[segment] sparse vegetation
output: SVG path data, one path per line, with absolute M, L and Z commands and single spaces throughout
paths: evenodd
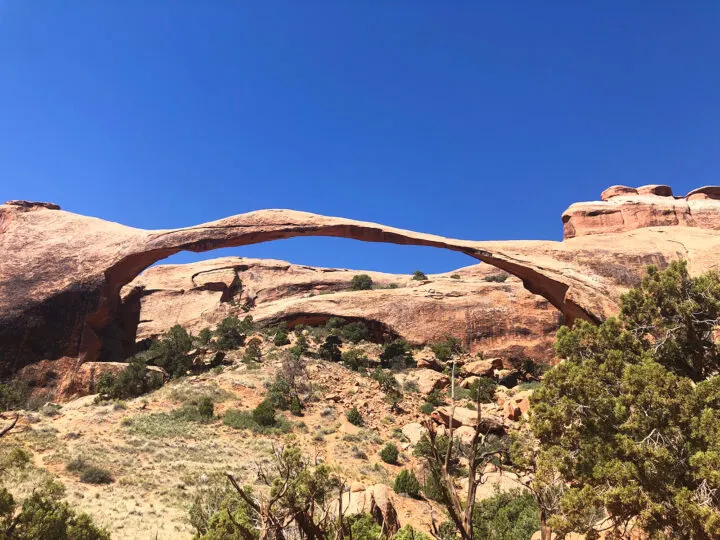
M 438 360 L 442 362 L 447 362 L 451 359 L 453 355 L 462 352 L 462 348 L 460 340 L 452 336 L 447 336 L 444 340 L 431 344 L 430 347 Z
M 391 442 L 387 442 L 381 450 L 380 455 L 381 459 L 386 463 L 396 465 L 398 460 L 399 452 L 397 446 Z
M 420 483 L 412 470 L 403 469 L 397 476 L 394 482 L 393 488 L 396 493 L 406 495 L 414 498 L 418 498 L 420 491 Z
M 192 360 L 188 353 L 193 348 L 193 340 L 186 330 L 179 325 L 175 325 L 165 334 L 160 338 L 152 342 L 148 350 L 142 357 L 150 364 L 158 366 L 162 368 L 172 377 L 180 377 L 186 374 L 192 366 Z
M 349 422 L 354 425 L 359 426 L 363 426 L 363 420 L 362 416 L 358 410 L 357 407 L 353 407 L 350 411 L 347 412 L 346 417 Z
M 0 383 L 0 412 L 21 408 L 26 402 L 29 392 L 27 385 L 21 381 L 16 379 L 7 384 Z
M 486 277 L 482 279 L 487 282 L 495 282 L 500 283 L 504 282 L 508 279 L 509 275 L 508 273 L 503 272 L 501 273 L 493 274 Z
M 243 362 L 247 363 L 260 362 L 262 359 L 262 354 L 261 349 L 262 341 L 259 337 L 254 337 L 248 341 L 243 357 Z
M 126 368 L 116 376 L 111 373 L 104 373 L 98 381 L 96 389 L 99 399 L 126 399 L 142 395 L 161 387 L 164 381 L 163 374 L 148 369 L 144 361 L 140 358 L 135 357 L 131 359 Z
M 419 411 L 427 415 L 431 414 L 435 409 L 434 405 L 428 402 L 425 402 L 427 403 L 423 403 L 419 408 Z
M 366 274 L 360 274 L 355 276 L 351 279 L 350 286 L 351 290 L 357 291 L 364 290 L 368 290 L 372 289 L 373 284 L 372 280 L 370 276 Z
M 428 279 L 425 273 L 419 270 L 417 270 L 413 272 L 412 277 L 413 280 L 424 281 Z
M 343 363 L 349 368 L 356 371 L 360 369 L 369 367 L 370 361 L 366 354 L 361 349 L 353 348 L 342 353 L 341 358 Z
M 319 355 L 321 359 L 333 362 L 339 362 L 342 357 L 340 349 L 342 342 L 338 335 L 330 334 L 324 341 L 319 350 Z
M 398 339 L 386 344 L 380 356 L 381 366 L 386 367 L 403 368 L 413 364 L 413 358 L 411 349 L 408 343 L 402 339 Z
M 254 325 L 252 316 L 248 315 L 242 320 L 234 316 L 227 317 L 220 322 L 215 330 L 215 346 L 220 350 L 227 350 L 236 349 L 244 344 L 247 334 L 253 331 Z

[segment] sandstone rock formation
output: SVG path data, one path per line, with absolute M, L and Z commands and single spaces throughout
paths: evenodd
M 300 266 L 281 261 L 227 257 L 190 264 L 153 266 L 122 289 L 121 321 L 138 321 L 136 335 L 131 327 L 127 330 L 128 340 L 156 337 L 177 323 L 196 334 L 204 327 L 213 327 L 229 314 L 251 314 L 258 323 L 322 324 L 331 316 L 342 317 L 349 321 L 362 320 L 377 335 L 400 336 L 416 345 L 424 345 L 451 335 L 467 343 L 469 349 L 503 357 L 524 356 L 547 362 L 551 361 L 553 336 L 561 321 L 560 313 L 543 298 L 528 292 L 517 278 L 509 277 L 504 282 L 486 281 L 489 277 L 501 274 L 495 267 L 483 264 L 460 269 L 448 274 L 431 275 L 426 282 L 413 281 L 409 276 L 364 271 L 380 289 L 349 292 L 348 285 L 358 271 Z M 442 372 L 442 368 L 432 354 L 423 366 L 418 357 L 418 367 L 431 367 Z M 398 288 L 385 288 L 392 284 Z
M 641 228 L 661 226 L 674 226 L 695 227 L 712 230 L 720 230 L 720 186 L 707 186 L 693 190 L 684 197 L 674 197 L 670 186 L 648 185 L 636 189 L 624 186 L 613 186 L 605 190 L 601 196 L 602 201 L 572 204 L 563 214 L 564 238 L 569 238 L 586 235 L 623 232 Z
M 717 187 L 692 191 L 682 202 L 689 210 L 675 220 L 652 220 L 672 198 L 662 196 L 663 188 L 639 189 L 631 205 L 619 204 L 620 208 L 634 206 L 637 219 L 622 228 L 602 219 L 609 231 L 601 234 L 578 234 L 577 230 L 595 230 L 593 226 L 583 224 L 581 217 L 594 218 L 593 211 L 574 207 L 563 218 L 574 227 L 564 242 L 536 241 L 479 242 L 444 238 L 365 222 L 285 210 L 262 210 L 182 229 L 147 231 L 63 211 L 55 205 L 12 201 L 0 207 L 0 364 L 4 376 L 33 361 L 75 356 L 87 361 L 113 359 L 122 351 L 128 321 L 120 321 L 120 290 L 151 264 L 181 250 L 198 251 L 249 244 L 296 236 L 336 236 L 368 241 L 433 246 L 462 252 L 519 277 L 529 291 L 544 296 L 571 321 L 578 317 L 596 321 L 616 311 L 618 295 L 636 282 L 649 262 L 663 266 L 675 259 L 688 259 L 691 274 L 717 266 L 720 249 L 720 235 L 717 230 Z M 619 195 L 601 203 L 616 206 L 625 195 Z M 212 288 L 217 281 L 215 276 L 206 285 Z M 601 205 L 598 216 L 608 209 Z

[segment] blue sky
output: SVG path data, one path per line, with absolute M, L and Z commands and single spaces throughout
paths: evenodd
M 588 2 L 286 1 L 243 2 L 162 0 L 117 2 L 0 0 L 0 199 L 54 200 L 65 209 L 149 229 L 184 226 L 261 208 L 289 208 L 374 221 L 405 228 L 468 239 L 561 239 L 560 212 L 574 201 L 597 199 L 602 189 L 613 184 L 668 183 L 680 194 L 700 185 L 720 182 L 720 2 Z M 419 268 L 434 273 L 473 262 L 465 256 L 433 249 L 366 244 L 340 239 L 295 239 L 199 255 L 175 256 L 173 263 L 229 254 L 286 259 L 297 263 L 406 272 Z

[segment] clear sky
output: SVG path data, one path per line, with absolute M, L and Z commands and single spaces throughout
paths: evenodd
M 128 0 L 0 0 L 0 198 L 55 201 L 65 209 L 145 228 L 180 227 L 261 208 L 290 208 L 372 221 L 441 235 L 471 239 L 561 239 L 560 213 L 573 201 L 594 200 L 610 184 L 668 183 L 680 194 L 700 185 L 720 184 L 720 1 L 560 2 L 395 0 L 333 1 Z M 305 264 L 410 272 L 416 268 L 435 273 L 471 263 L 473 259 L 440 250 L 368 244 L 338 239 L 293 239 L 201 255 L 207 257 L 232 254 L 283 259 Z M 198 255 L 181 255 L 172 262 L 196 260 Z

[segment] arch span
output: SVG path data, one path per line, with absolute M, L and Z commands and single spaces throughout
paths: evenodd
M 518 276 L 531 292 L 544 296 L 571 321 L 577 318 L 596 321 L 615 310 L 618 293 L 624 289 L 620 279 L 632 272 L 639 273 L 647 262 L 660 262 L 683 255 L 669 233 L 661 236 L 651 229 L 633 231 L 635 235 L 648 235 L 631 250 L 619 251 L 618 235 L 597 235 L 560 242 L 538 241 L 479 242 L 447 238 L 390 227 L 379 224 L 288 210 L 261 210 L 181 229 L 147 231 L 60 210 L 53 206 L 27 203 L 0 205 L 0 346 L 3 372 L 13 371 L 32 361 L 67 356 L 95 360 L 98 356 L 106 329 L 118 312 L 120 289 L 150 265 L 182 250 L 200 252 L 225 247 L 233 247 L 299 236 L 336 236 L 364 241 L 427 246 L 458 251 Z M 698 239 L 705 250 L 718 250 L 720 241 L 716 236 Z M 696 228 L 692 234 L 700 235 L 708 232 Z M 613 272 L 615 266 L 624 272 Z

